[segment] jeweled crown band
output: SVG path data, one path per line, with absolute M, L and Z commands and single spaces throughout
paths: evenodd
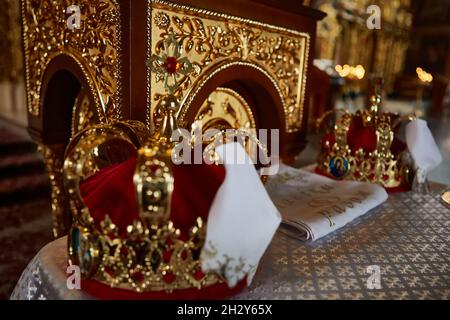
M 381 101 L 378 95 L 371 98 L 371 105 L 368 109 L 351 114 L 347 111 L 331 112 L 319 119 L 317 127 L 322 127 L 332 115 L 336 117 L 333 128 L 328 127 L 328 131 L 323 137 L 317 168 L 318 172 L 336 179 L 354 180 L 380 184 L 386 188 L 399 188 L 408 187 L 411 183 L 412 168 L 413 164 L 406 147 L 400 150 L 393 151 L 394 145 L 395 132 L 400 122 L 414 119 L 414 117 L 401 117 L 392 113 L 382 112 L 379 106 Z M 367 143 L 362 147 L 352 148 L 349 138 Z

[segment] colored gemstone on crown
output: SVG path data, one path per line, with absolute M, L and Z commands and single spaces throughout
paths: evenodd
M 179 70 L 181 66 L 176 57 L 170 56 L 171 57 L 167 57 L 163 65 L 164 69 L 170 74 L 174 74 Z
M 164 276 L 163 274 L 163 281 L 167 283 L 167 284 L 171 284 L 175 279 L 177 277 L 171 272 L 167 272 Z
M 135 282 L 140 283 L 141 283 L 145 280 L 144 276 L 141 271 L 137 271 L 132 274 L 132 278 Z
M 78 254 L 79 242 L 79 229 L 77 228 L 73 228 L 72 231 L 72 244 L 73 250 L 75 255 Z
M 197 270 L 194 274 L 194 279 L 198 281 L 201 281 L 205 276 L 205 275 L 201 270 Z

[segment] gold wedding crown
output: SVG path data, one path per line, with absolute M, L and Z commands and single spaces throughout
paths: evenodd
M 180 239 L 180 232 L 169 219 L 170 205 L 174 182 L 170 156 L 171 144 L 163 137 L 142 138 L 146 135 L 138 135 L 139 125 L 132 122 L 118 122 L 110 125 L 101 125 L 86 129 L 74 138 L 69 145 L 64 166 L 65 189 L 69 196 L 73 222 L 68 239 L 69 262 L 79 266 L 83 277 L 93 279 L 113 287 L 138 291 L 169 291 L 194 287 L 198 288 L 220 282 L 222 277 L 214 273 L 202 273 L 198 258 L 205 238 L 205 225 L 199 217 L 195 225 L 191 227 L 188 239 Z M 139 211 L 139 219 L 135 221 L 124 230 L 120 230 L 106 214 L 104 221 L 96 223 L 92 217 L 80 194 L 79 185 L 81 179 L 90 175 L 108 164 L 123 161 L 132 155 L 133 150 L 138 150 L 136 169 L 133 177 Z
M 202 272 L 199 256 L 205 240 L 205 224 L 200 217 L 190 229 L 187 239 L 180 237 L 180 232 L 169 219 L 174 180 L 171 155 L 174 145 L 171 139 L 172 132 L 178 128 L 175 115 L 179 108 L 179 103 L 172 93 L 176 90 L 177 72 L 184 74 L 191 71 L 190 62 L 185 58 L 180 58 L 181 48 L 173 36 L 168 36 L 165 45 L 173 48 L 173 55 L 153 56 L 148 63 L 149 67 L 166 75 L 165 80 L 167 93 L 160 106 L 160 112 L 164 116 L 158 130 L 151 135 L 143 124 L 134 120 L 112 122 L 87 128 L 73 137 L 66 150 L 64 166 L 64 184 L 69 200 L 72 217 L 72 225 L 68 238 L 69 263 L 80 267 L 83 278 L 92 279 L 112 287 L 140 292 L 157 291 L 171 292 L 178 289 L 201 288 L 224 281 L 221 275 L 214 272 Z M 107 214 L 102 222 L 94 221 L 80 194 L 80 182 L 102 169 L 129 159 L 137 150 L 137 161 L 133 179 L 139 214 L 139 218 L 122 230 L 112 222 Z M 254 136 L 250 136 L 260 148 L 264 148 Z M 223 135 L 217 135 L 217 139 L 222 139 Z
M 326 129 L 321 141 L 321 148 L 316 171 L 332 178 L 337 179 L 353 180 L 379 184 L 388 189 L 409 189 L 411 184 L 413 171 L 412 161 L 406 146 L 398 137 L 401 122 L 415 120 L 415 116 L 402 116 L 392 113 L 381 111 L 381 97 L 380 93 L 375 93 L 370 99 L 369 109 L 360 110 L 353 114 L 346 110 L 329 111 L 316 121 L 319 130 Z

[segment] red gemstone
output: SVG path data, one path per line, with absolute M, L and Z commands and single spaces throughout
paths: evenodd
M 188 255 L 186 250 L 184 250 L 181 254 L 181 256 L 182 260 L 186 260 L 186 259 Z
M 144 276 L 141 271 L 137 271 L 132 274 L 132 279 L 137 282 L 140 283 L 144 281 Z
M 171 284 L 175 279 L 175 275 L 171 272 L 167 272 L 163 277 L 163 281 L 167 283 L 167 284 Z
M 173 251 L 165 250 L 163 253 L 163 262 L 165 263 L 169 263 L 171 258 L 171 256 Z
M 113 267 L 109 266 L 105 266 L 105 268 L 104 268 L 106 273 L 111 276 L 113 277 L 115 275 L 115 271 Z
M 152 174 L 155 174 L 157 171 L 158 170 L 162 169 L 161 168 L 161 166 L 156 164 L 154 164 L 150 166 L 149 169 Z M 165 64 L 164 65 L 165 67 Z
M 198 281 L 202 280 L 205 276 L 205 275 L 201 270 L 197 270 L 194 275 L 194 278 Z
M 172 74 L 176 73 L 179 68 L 179 63 L 176 57 L 167 57 L 163 65 L 165 69 L 168 73 Z
M 128 257 L 129 252 L 127 248 L 126 247 L 122 247 L 120 251 L 122 256 L 126 257 L 127 255 Z

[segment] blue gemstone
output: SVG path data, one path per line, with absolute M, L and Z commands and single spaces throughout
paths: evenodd
M 71 232 L 72 232 L 72 244 L 73 252 L 76 256 L 78 254 L 79 244 L 79 229 L 77 228 L 73 228 Z

